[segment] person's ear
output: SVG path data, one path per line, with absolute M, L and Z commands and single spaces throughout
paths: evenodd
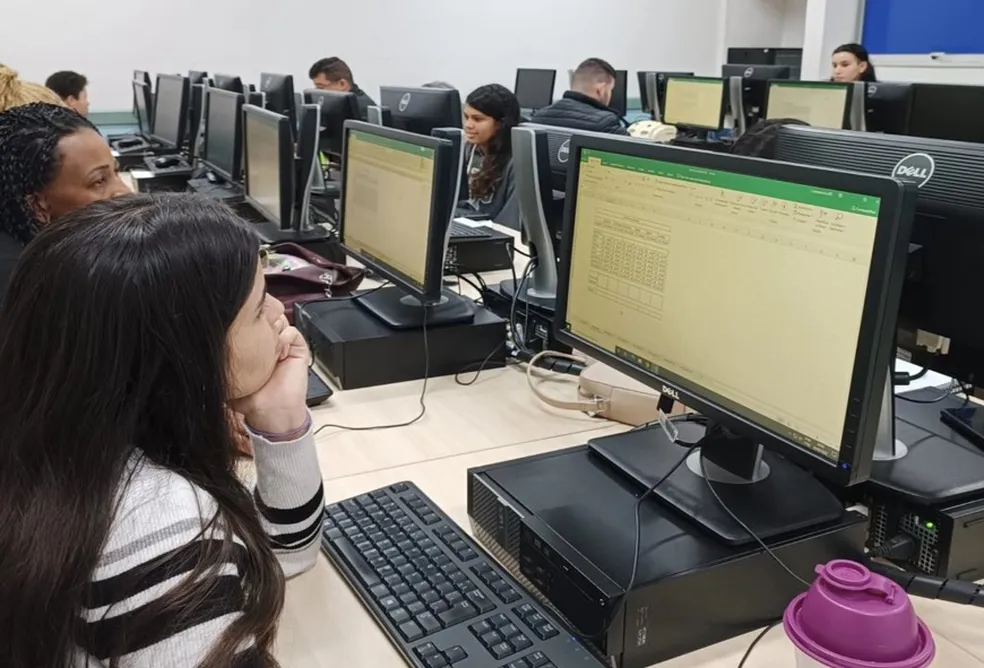
M 49 206 L 45 197 L 40 194 L 32 194 L 27 197 L 28 205 L 33 212 L 39 224 L 43 225 L 49 223 L 51 218 Z

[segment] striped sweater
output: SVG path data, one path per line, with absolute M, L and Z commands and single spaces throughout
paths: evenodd
M 120 504 L 92 579 L 83 613 L 91 643 L 73 664 L 87 668 L 105 668 L 107 643 L 126 628 L 128 616 L 177 587 L 193 568 L 199 554 L 223 535 L 220 527 L 203 534 L 204 525 L 214 514 L 217 506 L 213 498 L 174 472 L 145 462 L 137 465 L 122 492 Z M 275 442 L 251 432 L 256 471 L 255 502 L 263 525 L 287 578 L 313 567 L 318 554 L 321 519 L 324 504 L 321 476 L 312 432 L 310 428 L 297 441 Z M 190 622 L 179 615 L 160 620 L 151 633 L 128 637 L 120 668 L 164 668 L 197 666 L 224 630 L 240 615 L 242 585 L 237 564 L 230 560 L 216 572 L 212 594 L 196 608 L 208 621 Z M 247 646 L 233 664 L 238 668 L 248 668 L 258 662 Z M 152 570 L 137 581 L 130 574 L 153 563 Z

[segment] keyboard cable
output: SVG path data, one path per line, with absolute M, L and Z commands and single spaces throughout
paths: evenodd
M 423 307 L 422 330 L 424 361 L 424 372 L 422 385 L 418 400 L 419 410 L 415 417 L 403 422 L 389 424 L 358 426 L 350 426 L 330 423 L 322 425 L 314 431 L 314 437 L 326 429 L 337 429 L 343 431 L 370 431 L 385 430 L 405 427 L 415 424 L 425 416 L 427 408 L 425 400 L 429 380 L 430 368 L 430 357 L 427 326 L 428 308 Z

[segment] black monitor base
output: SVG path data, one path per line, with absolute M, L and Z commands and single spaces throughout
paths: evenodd
M 556 303 L 556 299 L 555 295 L 539 295 L 534 287 L 527 281 L 523 292 L 518 295 L 518 300 L 521 302 L 531 304 L 551 311 L 555 310 Z M 501 293 L 510 300 L 517 299 L 517 283 L 511 279 L 507 279 L 500 282 L 499 286 Z
M 751 529 L 758 538 L 765 540 L 838 521 L 843 513 L 843 504 L 809 473 L 785 459 L 753 444 L 761 459 L 756 456 L 749 478 L 738 477 L 708 460 L 704 462 L 704 467 L 718 495 L 729 510 Z M 702 473 L 700 447 L 676 471 L 651 493 L 727 545 L 744 545 L 755 541 L 719 504 Z M 685 453 L 684 448 L 670 440 L 659 426 L 590 440 L 589 445 L 593 453 L 636 484 L 640 490 L 648 489 L 668 472 Z M 706 428 L 697 422 L 678 421 L 679 440 L 693 443 L 704 438 Z M 722 449 L 736 447 L 734 442 L 708 443 L 709 453 L 715 460 L 728 459 L 728 453 Z
M 258 234 L 265 243 L 272 244 L 290 242 L 305 245 L 329 240 L 332 236 L 323 226 L 319 225 L 312 226 L 311 228 L 299 230 L 291 229 L 283 230 L 277 223 L 262 222 L 253 224 Z
M 415 329 L 436 326 L 469 322 L 474 319 L 476 308 L 475 302 L 447 290 L 443 291 L 440 304 L 424 306 L 415 298 L 396 287 L 388 287 L 367 292 L 353 300 L 388 326 L 394 329 Z

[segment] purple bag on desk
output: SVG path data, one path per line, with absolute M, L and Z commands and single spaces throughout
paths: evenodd
M 286 317 L 293 324 L 294 308 L 297 304 L 347 295 L 358 288 L 365 275 L 364 269 L 334 263 L 300 245 L 286 242 L 268 247 L 262 255 L 263 268 L 268 292 L 284 304 Z

